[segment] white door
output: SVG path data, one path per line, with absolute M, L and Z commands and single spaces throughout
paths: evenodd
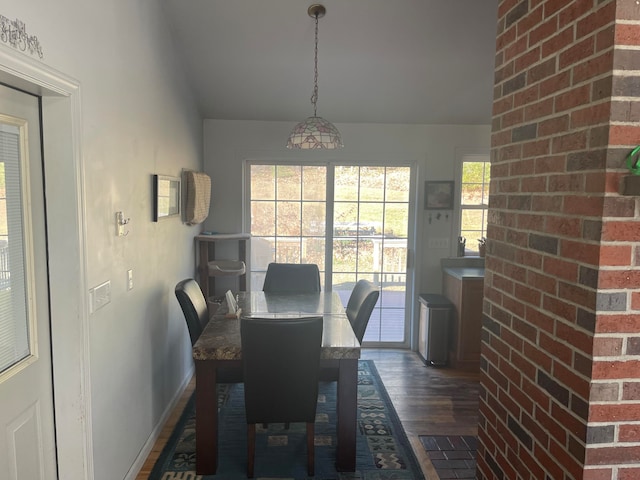
M 38 98 L 0 85 L 0 478 L 10 480 L 53 479 L 57 478 L 52 386 L 45 219 L 40 134 L 40 111 Z

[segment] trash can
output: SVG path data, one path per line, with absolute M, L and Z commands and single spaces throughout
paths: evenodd
M 450 322 L 451 312 L 453 305 L 447 298 L 439 294 L 419 294 L 420 310 L 420 316 L 418 350 L 426 365 L 442 366 L 446 365 L 448 360 Z

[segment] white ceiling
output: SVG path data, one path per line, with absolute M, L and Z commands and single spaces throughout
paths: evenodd
M 318 115 L 336 123 L 487 124 L 491 122 L 498 0 L 323 0 L 327 13 L 319 22 L 319 80 Z M 310 100 L 313 87 L 314 21 L 306 12 L 311 0 L 164 0 L 169 23 L 188 76 L 205 118 L 236 120 L 274 120 L 298 122 L 314 113 Z

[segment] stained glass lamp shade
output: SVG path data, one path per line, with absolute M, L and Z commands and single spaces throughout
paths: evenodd
M 325 6 L 318 4 L 313 4 L 308 9 L 308 15 L 315 19 L 315 42 L 314 71 L 314 88 L 311 100 L 314 110 L 314 115 L 299 123 L 294 127 L 285 146 L 290 149 L 334 149 L 343 147 L 341 136 L 336 127 L 328 121 L 317 115 L 318 83 L 318 19 L 324 16 L 326 12 Z
M 315 116 L 310 116 L 305 120 L 297 124 L 293 129 L 287 143 L 287 148 L 310 149 L 331 149 L 340 148 L 343 146 L 340 133 L 334 125 L 321 117 Z

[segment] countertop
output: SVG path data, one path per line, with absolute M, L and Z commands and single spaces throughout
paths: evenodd
M 485 268 L 467 267 L 449 267 L 443 268 L 443 272 L 444 272 L 462 280 L 463 279 L 484 278 Z

